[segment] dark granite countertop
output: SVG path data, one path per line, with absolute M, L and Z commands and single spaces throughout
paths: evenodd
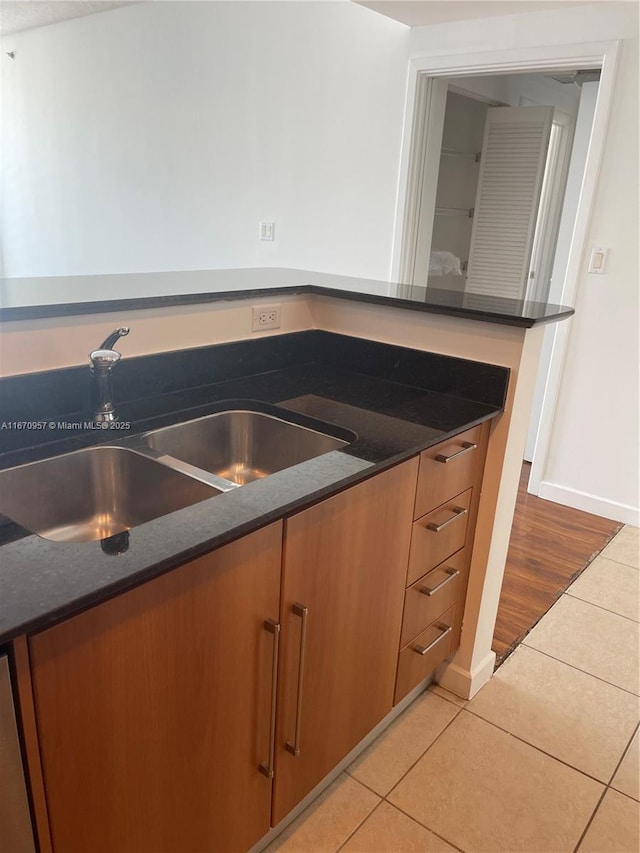
M 429 446 L 500 413 L 506 390 L 509 370 L 362 341 L 311 333 L 286 341 L 286 347 L 317 345 L 319 340 L 332 344 L 326 348 L 334 360 L 351 351 L 349 371 L 323 359 L 181 390 L 171 389 L 143 400 L 133 398 L 119 405 L 120 420 L 130 422 L 132 434 L 243 405 L 237 401 L 258 401 L 285 409 L 299 419 L 313 418 L 357 434 L 357 439 L 347 446 L 131 529 L 127 552 L 114 556 L 103 552 L 100 542 L 64 543 L 49 541 L 10 524 L 5 527 L 0 552 L 0 642 L 5 642 L 22 633 L 40 629 L 234 539 L 291 514 L 414 455 Z M 49 436 L 38 444 L 25 442 L 23 436 L 11 436 L 0 457 L 1 469 L 121 438 L 110 431 L 82 431 Z M 460 389 L 455 383 L 442 391 L 393 380 L 404 359 L 411 368 L 411 376 L 417 383 L 420 365 L 415 359 L 424 358 L 434 376 L 448 363 L 451 376 L 458 372 L 463 383 L 469 371 L 476 371 L 475 384 Z M 380 361 L 374 376 L 358 373 L 353 354 L 357 350 L 370 366 L 387 351 L 391 359 L 387 367 Z M 238 355 L 231 344 L 212 348 L 220 359 L 225 351 Z
M 302 283 L 293 285 L 237 287 L 229 290 L 221 283 L 220 290 L 212 292 L 185 293 L 91 301 L 0 307 L 0 322 L 61 316 L 119 312 L 155 308 L 162 308 L 264 297 L 309 294 L 457 317 L 525 328 L 566 319 L 574 313 L 574 308 L 547 303 L 453 291 L 439 288 L 397 284 L 363 279 L 353 279 L 353 283 L 346 277 L 307 273 L 304 278 L 317 283 Z M 234 277 L 229 273 L 230 284 Z M 106 286 L 102 292 L 110 292 Z

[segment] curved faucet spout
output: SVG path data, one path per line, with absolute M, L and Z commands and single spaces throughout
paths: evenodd
M 107 350 L 112 349 L 113 345 L 122 337 L 128 336 L 131 328 L 123 326 L 113 331 L 98 348 L 98 350 Z

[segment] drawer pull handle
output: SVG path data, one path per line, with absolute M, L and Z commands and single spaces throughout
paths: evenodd
M 275 744 L 276 734 L 276 700 L 280 631 L 281 627 L 279 623 L 271 619 L 267 619 L 264 623 L 264 629 L 273 635 L 273 651 L 272 666 L 271 689 L 269 756 L 267 762 L 262 762 L 259 766 L 259 770 L 269 779 L 273 779 L 274 775 Z
M 412 650 L 423 656 L 433 649 L 440 641 L 452 631 L 452 627 L 444 624 L 440 624 L 436 626 L 442 633 L 434 640 L 426 646 L 415 645 Z
M 285 745 L 287 750 L 295 757 L 300 756 L 300 737 L 303 683 L 307 627 L 308 608 L 300 603 L 294 603 L 292 606 L 293 613 L 301 619 L 299 658 L 298 681 L 296 705 L 295 733 L 293 743 L 289 741 Z
M 477 444 L 470 442 L 463 442 L 460 450 L 448 456 L 443 454 L 437 454 L 435 457 L 435 461 L 445 464 L 473 450 L 477 449 Z
M 418 591 L 422 594 L 428 596 L 432 596 L 446 585 L 455 579 L 460 574 L 459 570 L 450 567 L 445 570 L 448 576 L 435 586 L 430 588 L 425 586 L 420 587 Z
M 436 533 L 438 533 L 460 518 L 464 516 L 469 512 L 465 507 L 453 507 L 453 514 L 449 519 L 437 525 L 434 521 L 427 524 L 427 529 Z

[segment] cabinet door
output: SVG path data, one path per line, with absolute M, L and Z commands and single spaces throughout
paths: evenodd
M 526 291 L 528 270 L 553 116 L 553 107 L 503 107 L 488 109 L 474 214 L 466 292 L 523 300 Z
M 276 770 L 274 785 L 273 825 L 278 822 L 377 725 L 392 708 L 418 462 L 415 458 L 296 515 L 286 521 L 281 608 L 282 637 L 278 703 Z
M 282 526 L 281 521 L 168 573 L 31 638 L 29 644 L 36 711 L 53 846 L 61 853 L 197 853 L 248 849 L 269 829 L 271 782 L 258 768 L 269 756 L 274 636 L 265 629 L 265 619 L 278 619 Z
M 21 753 L 7 655 L 0 655 L 0 849 L 9 853 L 35 853 L 35 848 L 31 825 L 28 799 L 23 770 Z

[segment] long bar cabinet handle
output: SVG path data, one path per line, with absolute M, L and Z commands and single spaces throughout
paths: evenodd
M 468 510 L 463 507 L 453 507 L 453 514 L 449 519 L 437 525 L 434 521 L 427 524 L 427 529 L 436 533 L 438 533 L 460 518 L 467 514 Z
M 460 573 L 460 571 L 449 566 L 446 570 L 447 576 L 442 581 L 432 588 L 424 586 L 420 587 L 418 591 L 422 594 L 428 596 L 432 596 L 446 585 L 455 579 Z
M 440 624 L 436 626 L 441 632 L 439 636 L 425 647 L 418 645 L 412 647 L 414 651 L 422 656 L 426 655 L 431 650 L 446 636 L 452 631 L 452 627 L 444 624 Z
M 292 612 L 297 616 L 301 618 L 300 641 L 299 657 L 298 680 L 296 707 L 295 731 L 293 743 L 289 741 L 286 744 L 286 749 L 295 757 L 300 756 L 300 736 L 304 671 L 308 612 L 308 608 L 297 602 L 292 605 Z
M 438 454 L 435 457 L 435 461 L 445 464 L 473 450 L 477 449 L 477 444 L 470 442 L 463 442 L 460 450 L 450 455 Z
M 273 779 L 274 775 L 276 728 L 276 706 L 280 632 L 281 628 L 280 623 L 271 619 L 264 620 L 264 629 L 273 635 L 273 652 L 271 686 L 270 727 L 269 746 L 269 753 L 267 762 L 262 762 L 259 766 L 260 771 L 269 779 Z

